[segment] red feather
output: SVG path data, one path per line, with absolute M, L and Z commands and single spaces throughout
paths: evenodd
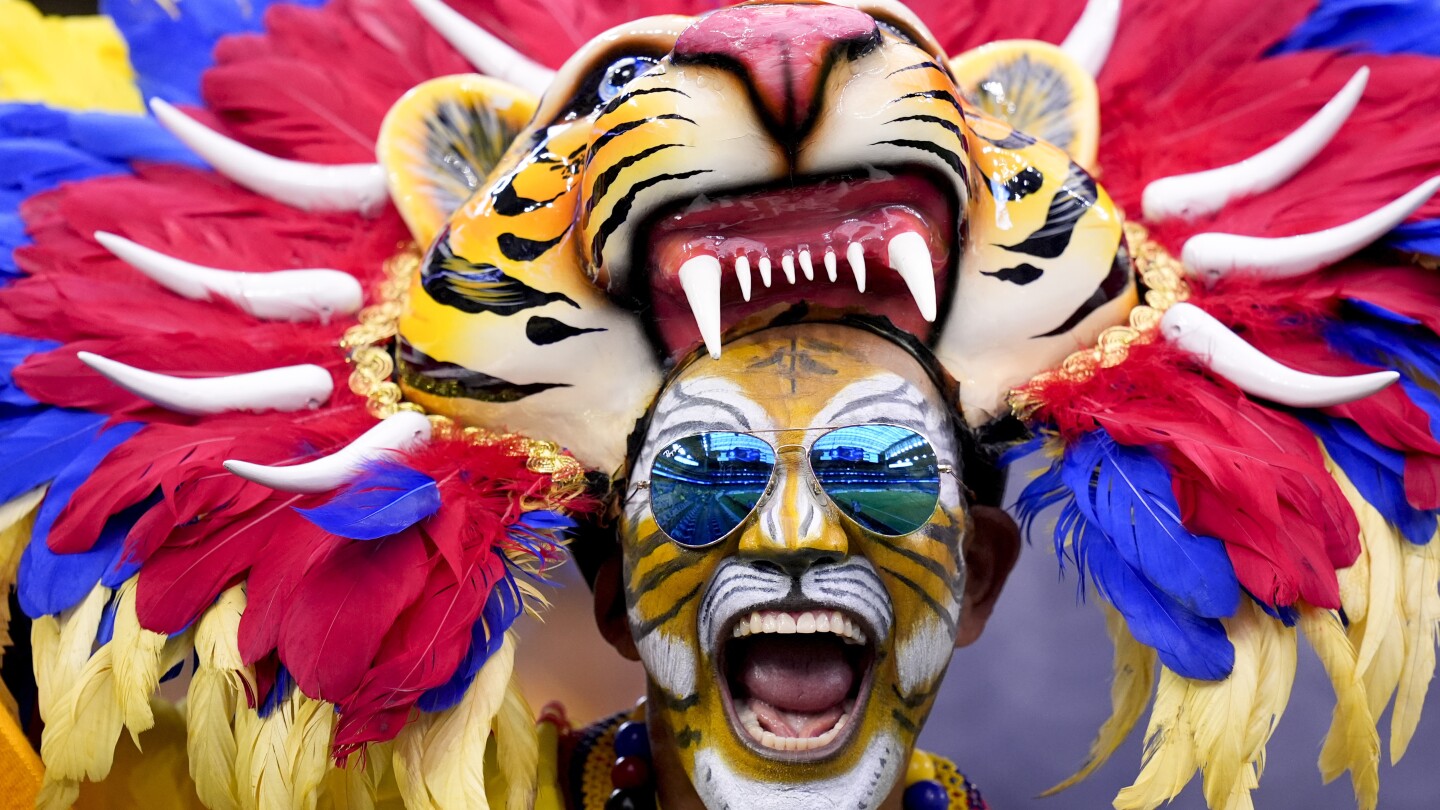
M 332 535 L 305 520 L 292 535 L 272 537 L 254 563 L 247 579 L 247 606 L 239 624 L 238 645 L 243 661 L 253 663 L 274 652 L 278 646 L 286 612 L 293 603 L 293 595 L 301 579 L 310 568 L 338 548 L 352 541 Z
M 1225 543 L 1242 585 L 1268 605 L 1291 605 L 1300 597 L 1317 606 L 1339 607 L 1339 593 L 1335 569 L 1352 564 L 1359 551 L 1357 522 L 1342 494 L 1326 471 L 1313 435 L 1299 421 L 1251 402 L 1242 393 L 1200 374 L 1191 357 L 1164 344 L 1134 345 L 1125 364 L 1102 370 L 1088 381 L 1053 380 L 1034 388 L 1046 405 L 1037 415 L 1056 424 L 1064 436 L 1103 427 L 1121 444 L 1156 448 L 1169 466 L 1185 526 L 1197 534 L 1215 537 Z
M 469 648 L 472 628 L 489 593 L 502 574 L 504 564 L 498 555 L 490 555 L 470 566 L 459 580 L 446 564 L 432 566 L 422 597 L 397 620 L 393 628 L 386 634 L 372 668 L 365 675 L 355 693 L 344 702 L 334 740 L 335 754 L 341 760 L 365 744 L 393 739 L 402 728 L 413 705 L 425 691 L 448 681 Z
M 420 596 L 430 569 L 426 546 L 418 532 L 413 530 L 375 541 L 346 543 L 311 567 L 301 579 L 286 610 L 280 637 L 280 656 L 303 692 L 312 697 L 339 703 L 352 693 L 370 668 L 386 631 L 394 624 L 398 616 Z

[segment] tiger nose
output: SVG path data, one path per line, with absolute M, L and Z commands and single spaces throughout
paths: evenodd
M 788 145 L 796 144 L 809 130 L 817 113 L 826 75 L 837 62 L 855 59 L 879 45 L 881 38 L 876 21 L 863 11 L 837 6 L 799 3 L 779 5 L 745 5 L 714 12 L 683 32 L 676 43 L 671 61 L 680 64 L 690 63 L 707 64 L 741 72 L 756 95 L 760 112 L 778 140 Z
M 797 453 L 782 452 L 777 462 L 775 490 L 758 509 L 757 518 L 740 538 L 738 553 L 775 565 L 797 577 L 811 566 L 825 562 L 835 562 L 849 555 L 847 536 L 830 508 L 828 499 L 805 471 L 804 459 Z

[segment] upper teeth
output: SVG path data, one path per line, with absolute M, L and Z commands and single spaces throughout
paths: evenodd
M 732 637 L 740 638 L 755 634 L 794 634 L 829 633 L 841 636 L 848 643 L 860 645 L 867 643 L 867 637 L 859 625 L 852 621 L 839 611 L 808 611 L 796 614 L 778 611 L 754 611 L 736 623 Z
M 707 350 L 712 357 L 720 358 L 720 310 L 721 262 L 716 256 L 701 254 L 685 261 L 679 272 L 680 281 Z M 888 262 L 905 283 L 922 317 L 932 323 L 937 315 L 937 291 L 932 258 L 926 236 L 914 231 L 905 231 L 891 238 L 886 245 Z M 800 247 L 793 251 L 787 250 L 780 255 L 780 268 L 789 284 L 797 283 L 796 260 L 805 279 L 814 280 L 815 275 L 812 255 L 808 247 Z M 867 278 L 865 248 L 859 241 L 851 241 L 845 249 L 845 257 L 854 275 L 858 292 L 865 293 Z M 742 297 L 748 302 L 752 296 L 751 257 L 742 254 L 734 258 L 734 269 Z M 762 284 L 767 288 L 772 285 L 772 261 L 767 253 L 761 253 L 755 263 Z M 828 246 L 822 258 L 828 279 L 833 282 L 837 279 L 837 257 Z

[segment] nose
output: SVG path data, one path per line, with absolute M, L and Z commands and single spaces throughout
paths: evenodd
M 775 489 L 760 507 L 756 519 L 740 538 L 738 552 L 760 564 L 770 564 L 797 578 L 814 565 L 843 560 L 848 554 L 848 541 L 843 529 L 835 518 L 825 496 L 816 491 L 810 476 L 806 472 L 802 454 L 782 452 L 777 460 Z
M 742 73 L 754 93 L 759 111 L 778 140 L 787 145 L 797 144 L 813 124 L 829 70 L 837 63 L 858 58 L 880 44 L 880 33 L 874 18 L 855 9 L 827 4 L 740 5 L 713 13 L 681 33 L 671 59 L 678 64 L 695 63 L 713 65 Z

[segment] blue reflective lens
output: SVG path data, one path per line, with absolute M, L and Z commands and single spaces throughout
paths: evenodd
M 909 429 L 891 425 L 866 425 L 835 429 L 817 439 L 809 454 L 811 469 L 823 489 L 840 510 L 866 529 L 881 535 L 896 536 L 912 533 L 930 521 L 939 499 L 940 471 L 934 448 L 923 436 Z
M 715 543 L 739 526 L 754 508 L 768 487 L 776 461 L 775 450 L 765 441 L 752 435 L 729 432 L 714 432 L 684 438 L 672 443 L 657 455 L 651 471 L 650 494 L 651 508 L 660 529 L 679 545 L 690 547 L 702 547 Z

